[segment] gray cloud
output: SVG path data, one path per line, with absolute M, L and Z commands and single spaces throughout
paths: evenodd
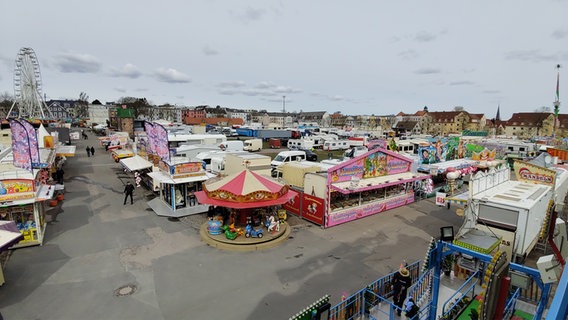
M 270 82 L 268 82 L 264 81 L 266 82 L 261 82 L 256 85 L 255 88 L 262 89 L 270 89 L 276 87 L 276 85 Z
M 552 37 L 556 39 L 563 39 L 567 37 L 568 37 L 568 29 L 557 29 L 552 33 Z
M 213 49 L 208 46 L 205 46 L 202 50 L 205 55 L 208 56 L 218 55 L 220 53 L 217 50 Z
M 154 76 L 158 81 L 170 83 L 187 83 L 191 82 L 191 78 L 187 75 L 183 73 L 172 68 L 159 68 L 154 72 Z
M 232 82 L 223 82 L 218 84 L 217 87 L 224 88 L 237 88 L 246 86 L 246 84 L 242 81 L 234 81 Z
M 265 13 L 266 13 L 264 9 L 256 9 L 251 7 L 247 7 L 243 13 L 239 14 L 239 16 L 242 20 L 247 21 L 256 21 L 260 20 Z
M 121 87 L 117 87 L 113 89 L 116 91 L 122 93 L 126 93 L 127 91 L 125 88 Z
M 414 36 L 414 38 L 415 40 L 421 42 L 428 42 L 432 41 L 436 39 L 436 35 L 423 31 L 418 33 Z
M 409 49 L 398 53 L 398 56 L 402 58 L 403 59 L 408 60 L 415 59 L 419 57 L 419 55 L 417 51 L 412 49 Z
M 225 89 L 220 90 L 219 93 L 225 95 L 233 95 L 256 96 L 263 96 L 268 97 L 272 96 L 289 94 L 300 93 L 303 91 L 289 87 L 276 85 L 270 82 L 261 82 L 252 88 L 248 88 L 236 89 L 239 88 L 244 87 L 244 83 L 240 82 L 236 82 L 234 83 L 223 83 L 223 86 L 217 85 Z
M 10 58 L 0 55 L 0 62 L 5 65 L 7 69 L 11 69 L 10 70 L 14 68 L 14 64 L 15 58 Z
M 484 92 L 482 93 L 489 94 L 498 94 L 502 92 L 499 90 L 485 90 L 481 92 Z
M 123 77 L 135 79 L 135 78 L 139 78 L 142 74 L 142 72 L 134 65 L 129 63 L 120 68 L 111 68 L 109 73 L 111 77 Z
M 537 50 L 518 50 L 516 51 L 511 51 L 505 54 L 505 59 L 510 60 L 530 61 L 532 62 L 553 61 L 557 61 L 559 55 L 551 54 L 544 54 Z
M 333 95 L 335 96 L 330 96 L 329 99 L 333 101 L 342 101 L 346 100 L 345 97 L 344 97 L 340 95 Z
M 281 94 L 286 94 L 301 93 L 302 91 L 303 90 L 295 89 L 290 87 L 282 86 L 278 86 L 273 89 L 274 93 Z
M 465 80 L 461 80 L 463 81 L 454 81 L 449 83 L 449 85 L 453 86 L 464 85 L 474 85 L 475 83 L 471 81 Z
M 58 71 L 65 73 L 97 73 L 101 68 L 101 64 L 96 57 L 88 54 L 70 53 L 63 53 L 56 56 L 54 60 L 53 64 Z
M 417 74 L 436 74 L 441 73 L 441 70 L 437 68 L 420 68 L 422 69 L 415 70 L 414 73 Z

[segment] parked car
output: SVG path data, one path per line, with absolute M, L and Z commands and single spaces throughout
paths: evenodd
M 306 154 L 306 160 L 316 162 L 318 161 L 318 155 L 316 153 L 309 149 L 298 149 L 296 150 L 304 151 Z

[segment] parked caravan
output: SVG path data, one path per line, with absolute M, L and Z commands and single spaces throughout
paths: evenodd
M 205 152 L 216 151 L 220 151 L 220 147 L 213 145 L 184 145 L 177 147 L 174 152 L 174 156 L 185 157 L 188 159 L 192 159 L 196 157 L 198 153 Z
M 219 145 L 220 150 L 225 151 L 244 151 L 244 145 L 243 141 L 236 140 L 232 140 L 230 141 L 226 141 Z
M 224 151 L 211 151 L 209 152 L 202 152 L 196 155 L 196 157 L 191 161 L 195 161 L 202 162 L 204 167 L 207 171 L 212 171 L 212 165 L 211 167 L 212 160 L 213 158 L 217 158 L 217 162 L 215 163 L 218 163 L 224 158 L 226 154 L 231 153 L 235 154 L 236 153 L 247 154 L 246 152 L 242 151 L 230 151 L 232 152 Z M 218 171 L 222 169 L 218 167 L 214 169 Z
M 213 145 L 218 146 L 221 144 L 226 142 L 227 140 L 226 136 L 222 134 L 168 134 L 168 142 L 169 148 L 176 148 L 182 145 Z
M 262 150 L 263 144 L 263 143 L 262 139 L 250 139 L 244 141 L 244 145 L 243 150 L 248 151 L 258 151 Z
M 327 151 L 342 150 L 346 150 L 350 148 L 350 146 L 349 141 L 345 140 L 331 140 L 329 141 L 325 141 L 323 146 L 323 150 Z
M 305 139 L 290 139 L 292 140 L 288 140 L 287 146 L 289 150 L 302 149 L 312 149 L 315 143 L 311 140 Z

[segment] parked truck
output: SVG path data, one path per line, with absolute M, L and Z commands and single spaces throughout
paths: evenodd
M 243 150 L 252 152 L 254 151 L 258 151 L 262 150 L 263 144 L 263 143 L 262 139 L 247 139 L 249 140 L 245 140 L 244 143 Z

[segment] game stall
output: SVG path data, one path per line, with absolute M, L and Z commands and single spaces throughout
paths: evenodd
M 415 188 L 431 176 L 411 171 L 412 160 L 394 152 L 378 148 L 351 159 L 340 163 L 327 169 L 323 172 L 305 173 L 303 188 L 299 195 L 284 205 L 284 209 L 305 219 L 326 227 L 330 227 L 372 215 L 414 202 L 415 198 Z

